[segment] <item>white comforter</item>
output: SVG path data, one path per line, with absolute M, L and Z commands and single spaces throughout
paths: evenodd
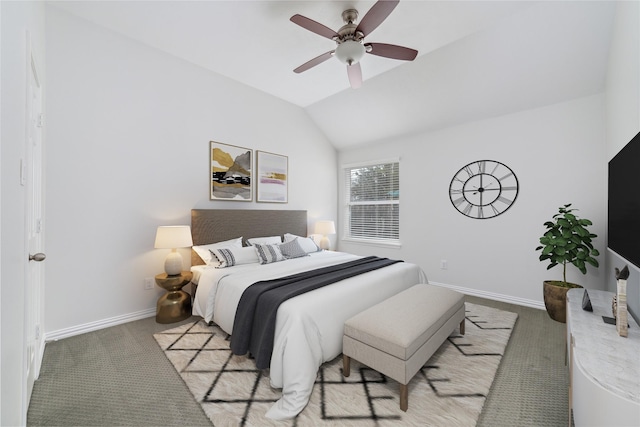
M 419 266 L 409 263 L 399 263 L 347 279 L 298 296 L 282 303 L 277 312 L 274 346 L 270 367 L 270 380 L 273 387 L 282 389 L 282 397 L 271 407 L 266 416 L 273 419 L 283 419 L 295 417 L 308 403 L 319 367 L 324 362 L 334 359 L 342 352 L 342 340 L 344 324 L 347 319 L 375 304 L 418 283 L 427 283 L 427 278 Z M 191 267 L 198 286 L 192 314 L 202 316 L 207 322 L 213 321 L 227 333 L 232 333 L 236 309 L 243 291 L 257 281 L 281 277 L 300 272 L 349 261 L 360 257 L 346 253 L 323 251 L 308 256 L 265 265 L 255 264 L 242 265 L 221 269 L 205 266 Z

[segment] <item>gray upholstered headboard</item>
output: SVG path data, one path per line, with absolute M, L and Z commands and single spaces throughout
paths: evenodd
M 279 235 L 283 236 L 286 232 L 302 236 L 307 236 L 307 211 L 303 210 L 250 210 L 204 209 L 192 209 L 191 214 L 191 230 L 194 245 L 204 245 L 232 239 L 242 236 L 244 241 L 249 238 Z M 192 250 L 191 265 L 203 265 L 202 259 Z

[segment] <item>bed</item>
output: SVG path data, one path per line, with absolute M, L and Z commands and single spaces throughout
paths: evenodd
M 320 365 L 341 355 L 344 322 L 352 316 L 377 303 L 418 283 L 427 283 L 427 277 L 417 265 L 401 262 L 343 280 L 297 296 L 282 303 L 277 311 L 273 349 L 269 366 L 269 374 L 272 387 L 282 389 L 282 397 L 267 411 L 266 416 L 273 419 L 286 419 L 295 417 L 308 403 Z M 248 261 L 224 268 L 208 265 L 194 248 L 192 252 L 192 269 L 197 287 L 192 313 L 215 323 L 228 334 L 232 334 L 236 309 L 245 289 L 257 281 L 277 278 L 297 273 L 356 260 L 363 257 L 334 251 L 306 251 L 305 256 L 264 264 Z M 235 245 L 234 253 L 251 253 L 249 248 L 238 249 L 238 238 L 244 243 L 249 239 L 274 236 L 291 238 L 297 236 L 307 250 L 307 212 L 302 210 L 213 210 L 193 209 L 191 225 L 194 245 L 203 254 L 202 247 L 218 243 Z M 245 255 L 239 255 L 236 260 L 242 259 Z

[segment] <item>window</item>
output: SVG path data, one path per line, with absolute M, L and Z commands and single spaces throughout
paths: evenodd
M 345 238 L 350 239 L 399 244 L 399 161 L 390 162 L 351 166 L 346 166 L 344 170 L 345 174 Z

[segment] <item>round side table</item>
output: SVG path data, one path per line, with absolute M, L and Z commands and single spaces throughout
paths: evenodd
M 171 323 L 183 320 L 191 316 L 192 312 L 191 298 L 189 294 L 183 291 L 182 287 L 189 283 L 192 278 L 192 272 L 188 271 L 184 271 L 177 275 L 168 275 L 164 273 L 156 275 L 155 278 L 156 284 L 168 291 L 166 294 L 159 298 L 157 304 L 156 321 L 159 323 Z

